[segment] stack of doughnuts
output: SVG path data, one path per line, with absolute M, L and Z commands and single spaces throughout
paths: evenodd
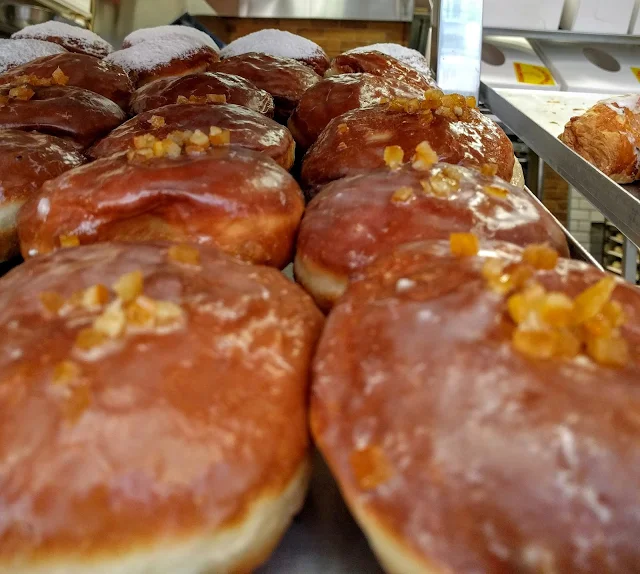
M 385 570 L 395 574 L 632 573 L 639 563 L 640 505 L 636 493 L 640 480 L 635 384 L 640 378 L 640 295 L 631 287 L 571 260 L 563 228 L 517 180 L 521 175 L 507 134 L 478 110 L 474 98 L 440 92 L 421 54 L 398 45 L 374 44 L 329 59 L 317 44 L 287 32 L 267 29 L 235 40 L 221 50 L 205 33 L 178 25 L 133 31 L 118 51 L 86 30 L 55 24 L 28 28 L 0 46 L 0 260 L 21 254 L 25 261 L 0 279 L 0 574 L 56 574 L 248 572 L 265 562 L 303 503 L 310 474 L 309 413 L 312 435 Z M 279 272 L 293 262 L 294 282 Z

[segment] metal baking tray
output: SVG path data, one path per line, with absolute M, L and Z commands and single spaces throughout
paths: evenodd
M 305 505 L 266 564 L 256 570 L 254 574 L 384 574 L 368 545 L 367 540 L 350 514 L 342 498 L 338 488 L 321 456 L 316 452 L 313 459 L 314 468 L 310 488 Z

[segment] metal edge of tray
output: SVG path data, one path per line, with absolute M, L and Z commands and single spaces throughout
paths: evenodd
M 564 30 L 536 30 L 520 29 L 485 27 L 483 30 L 483 36 L 504 36 L 523 37 L 529 39 L 539 39 L 552 41 L 578 43 L 602 43 L 636 45 L 640 44 L 640 36 L 636 35 L 618 34 L 610 34 L 579 32 Z
M 316 450 L 313 455 L 313 472 L 309 492 L 302 511 L 296 516 L 280 543 L 266 563 L 255 571 L 255 574 L 352 574 L 356 573 L 377 574 L 384 573 L 369 546 L 365 536 L 353 518 L 346 505 L 338 487 L 321 455 Z
M 581 193 L 608 219 L 626 236 L 636 244 L 640 244 L 640 188 L 632 185 L 623 186 L 616 183 L 550 133 L 540 126 L 495 90 L 483 83 L 481 87 L 481 94 L 485 102 L 497 116 L 517 134 L 519 138 L 564 179 Z

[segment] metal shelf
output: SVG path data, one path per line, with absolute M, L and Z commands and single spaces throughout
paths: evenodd
M 540 125 L 540 122 L 523 112 L 511 101 L 509 96 L 521 90 L 498 90 L 482 84 L 481 93 L 484 100 L 495 114 L 506 124 L 537 154 L 570 184 L 576 188 L 626 236 L 635 244 L 640 244 L 640 187 L 633 185 L 622 186 L 613 181 L 564 144 L 552 133 Z M 562 128 L 563 122 L 558 122 L 558 133 Z M 533 99 L 532 92 L 528 90 L 528 98 Z M 603 96 L 596 96 L 599 100 Z
M 595 33 L 585 33 L 562 30 L 530 30 L 520 29 L 490 28 L 483 28 L 483 36 L 509 36 L 522 37 L 530 39 L 537 39 L 576 43 L 604 43 L 619 44 L 636 45 L 640 44 L 640 36 L 634 35 L 601 34 Z
M 92 19 L 92 14 L 90 10 L 88 11 L 82 10 L 73 4 L 66 2 L 63 0 L 36 0 L 36 2 L 62 15 L 74 15 L 80 17 L 88 22 Z

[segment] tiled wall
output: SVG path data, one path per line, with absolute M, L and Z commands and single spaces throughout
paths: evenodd
M 568 228 L 571 234 L 587 249 L 591 249 L 591 224 L 594 222 L 603 222 L 604 218 L 600 212 L 596 209 L 575 189 L 570 186 Z
M 373 43 L 390 42 L 408 45 L 411 24 L 399 22 L 379 22 L 289 19 L 220 18 L 212 17 L 201 17 L 199 20 L 227 42 L 255 31 L 267 28 L 275 28 L 292 32 L 305 37 L 317 43 L 332 57 L 352 48 Z

